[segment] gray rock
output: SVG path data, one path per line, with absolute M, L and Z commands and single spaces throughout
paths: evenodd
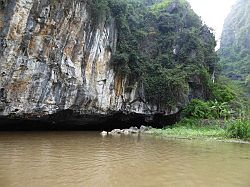
M 103 137 L 104 136 L 108 135 L 108 132 L 107 131 L 103 131 L 100 133 Z
M 5 1 L 12 6 L 5 5 L 0 16 L 0 29 L 2 26 L 2 20 L 5 20 L 3 32 L 0 39 L 0 100 L 6 104 L 0 105 L 0 116 L 7 116 L 11 114 L 13 110 L 18 108 L 20 114 L 32 114 L 33 117 L 37 116 L 42 117 L 52 114 L 57 114 L 61 111 L 73 110 L 82 115 L 95 114 L 100 114 L 105 115 L 119 111 L 123 111 L 129 113 L 150 114 L 154 114 L 155 107 L 140 99 L 144 93 L 143 87 L 140 83 L 135 81 L 133 85 L 126 75 L 118 77 L 111 64 L 111 56 L 116 51 L 117 39 L 117 31 L 115 20 L 111 18 L 107 23 L 93 24 L 91 14 L 87 5 L 86 1 L 72 0 L 51 1 L 35 0 L 21 0 Z M 137 133 L 138 129 L 133 128 L 131 133 Z M 131 85 L 131 89 L 126 89 L 126 85 Z M 177 109 L 169 113 L 177 113 Z M 67 14 L 62 14 L 67 8 Z M 55 3 L 52 7 L 48 3 Z M 17 22 L 12 20 L 20 20 Z M 126 134 L 131 132 L 126 131 Z
M 140 128 L 140 132 L 144 132 L 149 130 L 149 127 L 143 126 L 143 124 Z
M 128 129 L 132 132 L 130 133 L 139 133 L 139 129 L 136 127 L 130 127 L 130 129 Z
M 123 131 L 119 129 L 115 129 L 110 132 L 109 133 L 109 134 L 114 135 L 121 134 L 122 132 Z
M 122 110 L 130 112 L 143 113 L 147 113 L 150 111 L 145 103 L 138 101 L 138 92 L 143 93 L 140 84 L 136 82 L 131 86 L 132 90 L 128 91 L 124 86 L 128 84 L 126 76 L 117 77 L 110 63 L 112 53 L 116 51 L 117 35 L 117 31 L 114 20 L 110 19 L 109 24 L 100 23 L 99 25 L 92 23 L 91 13 L 87 7 L 87 3 L 81 3 L 77 0 L 46 1 L 38 0 L 22 0 L 21 3 L 16 0 L 5 2 L 12 3 L 14 11 L 9 10 L 7 5 L 3 7 L 3 14 L 0 13 L 0 21 L 5 20 L 8 27 L 4 27 L 6 35 L 1 36 L 0 45 L 5 47 L 3 52 L 0 57 L 0 75 L 0 88 L 4 90 L 4 96 L 0 92 L 0 99 L 6 99 L 6 106 L 2 106 L 0 115 L 6 116 L 10 114 L 12 110 L 18 107 L 23 114 L 36 114 L 40 116 L 57 113 L 62 110 L 73 109 L 86 113 L 105 114 Z M 65 6 L 67 6 L 67 15 L 61 13 L 65 11 Z M 49 3 L 53 3 L 57 6 L 50 6 Z M 18 23 L 11 20 L 21 20 Z M 8 19 L 4 17 L 8 15 Z
M 124 135 L 128 135 L 131 134 L 131 130 L 129 129 L 124 129 L 123 132 Z

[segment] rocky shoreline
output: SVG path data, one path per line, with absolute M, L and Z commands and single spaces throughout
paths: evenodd
M 109 135 L 125 135 L 136 134 L 143 133 L 152 129 L 152 128 L 150 125 L 149 127 L 145 126 L 142 125 L 140 128 L 135 127 L 131 127 L 128 129 L 113 129 L 113 130 L 109 132 L 105 131 L 102 131 L 100 134 L 104 136 Z

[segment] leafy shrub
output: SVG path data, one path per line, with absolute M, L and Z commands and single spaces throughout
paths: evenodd
M 226 133 L 227 131 L 227 136 L 230 138 L 248 139 L 250 139 L 250 121 L 248 120 L 234 120 L 236 121 L 231 121 L 227 122 L 226 127 L 227 125 Z
M 211 123 L 211 120 L 205 120 L 185 118 L 183 119 L 175 125 L 170 127 L 166 127 L 160 132 L 164 135 L 178 137 L 183 137 L 194 138 L 203 137 L 207 138 L 214 137 L 224 138 L 225 136 L 225 131 L 224 129 L 219 126 L 221 126 L 219 122 L 220 121 L 214 120 Z
M 226 102 L 210 101 L 204 101 L 196 99 L 193 99 L 184 110 L 184 112 L 185 116 L 190 117 L 192 117 L 198 119 L 213 119 L 226 118 L 230 117 L 231 111 Z
M 210 108 L 209 113 L 210 111 L 209 116 L 213 116 L 211 117 L 217 119 L 220 118 L 226 118 L 230 117 L 231 111 L 229 107 L 227 102 L 219 102 L 216 100 L 214 101 L 209 101 L 208 103 Z
M 202 127 L 206 128 L 207 127 L 211 129 L 221 129 L 221 128 L 223 125 L 223 121 L 219 120 L 211 120 L 203 119 L 187 118 L 183 118 L 181 121 L 174 125 L 177 127 L 181 127 L 196 128 Z
M 198 99 L 193 99 L 188 105 L 185 109 L 184 112 L 186 116 L 190 116 L 196 118 L 208 118 L 206 117 L 211 118 L 209 117 L 208 116 L 209 111 L 209 107 L 208 103 Z
M 210 85 L 210 88 L 212 92 L 212 95 L 211 99 L 216 100 L 220 102 L 229 102 L 235 99 L 236 98 L 236 94 L 234 89 L 229 85 L 226 83 L 222 82 L 218 81 L 220 82 Z

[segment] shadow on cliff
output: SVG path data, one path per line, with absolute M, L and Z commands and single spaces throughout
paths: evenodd
M 180 117 L 180 113 L 178 113 L 171 115 L 156 114 L 152 115 L 146 115 L 134 113 L 130 113 L 118 112 L 106 115 L 96 114 L 87 114 L 81 115 L 70 110 L 66 110 L 60 112 L 56 114 L 45 116 L 41 118 L 33 117 L 9 117 L 0 117 L 0 130 L 5 131 L 24 131 L 57 130 L 86 131 L 100 131 L 104 130 L 109 131 L 117 128 L 121 129 L 128 128 L 132 126 L 137 126 L 138 128 L 142 125 L 147 126 L 151 126 L 156 128 L 160 128 L 171 125 L 177 122 Z

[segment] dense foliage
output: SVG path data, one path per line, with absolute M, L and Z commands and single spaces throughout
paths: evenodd
M 230 117 L 232 111 L 231 111 L 229 106 L 227 102 L 209 101 L 206 102 L 201 100 L 193 99 L 185 109 L 184 112 L 185 110 L 186 115 L 191 116 L 195 118 L 202 119 L 215 119 L 226 118 Z
M 91 10 L 94 23 L 107 22 L 114 21 L 118 30 L 118 39 L 116 52 L 112 56 L 112 65 L 115 70 L 117 75 L 125 77 L 129 80 L 128 88 L 133 86 L 135 82 L 141 83 L 144 87 L 146 100 L 157 107 L 160 112 L 163 108 L 174 109 L 175 107 L 184 108 L 183 113 L 185 117 L 182 121 L 175 126 L 169 127 L 162 132 L 168 135 L 200 136 L 215 137 L 244 138 L 249 139 L 249 119 L 242 120 L 247 116 L 242 109 L 242 93 L 239 88 L 232 84 L 228 80 L 218 76 L 219 68 L 217 63 L 218 59 L 215 49 L 216 44 L 214 36 L 210 30 L 193 11 L 187 1 L 183 0 L 90 0 L 88 3 Z M 248 53 L 238 52 L 235 47 L 221 49 L 220 54 L 223 54 L 221 63 L 227 62 L 233 62 L 238 61 L 239 57 L 244 57 L 242 69 L 245 85 L 250 85 L 250 77 L 245 74 L 247 73 Z M 226 121 L 233 118 L 242 118 L 233 122 Z M 224 65 L 224 73 L 227 68 Z M 236 50 L 232 55 L 232 50 Z
M 227 130 L 226 128 L 227 135 L 229 138 L 233 138 L 246 139 L 250 139 L 250 120 L 243 120 L 239 119 L 241 120 L 231 121 L 227 122 Z
M 206 25 L 203 25 L 201 20 L 193 11 L 188 3 L 184 0 L 94 0 L 89 2 L 92 7 L 93 17 L 97 22 L 101 19 L 109 20 L 114 18 L 118 31 L 118 37 L 117 50 L 112 59 L 112 64 L 117 73 L 127 77 L 130 81 L 130 85 L 126 85 L 131 87 L 136 80 L 144 84 L 146 100 L 157 106 L 158 111 L 164 108 L 168 107 L 170 110 L 185 105 L 188 99 L 197 98 L 207 98 L 209 90 L 207 88 L 210 81 L 210 75 L 215 71 L 217 67 L 216 63 L 218 59 L 214 49 L 216 44 L 214 36 Z M 195 91 L 198 87 L 198 93 Z
M 219 119 L 242 118 L 249 118 L 249 100 L 245 97 L 244 93 L 239 86 L 236 85 L 226 78 L 220 76 L 215 84 L 209 84 L 210 95 L 210 99 L 206 101 L 197 99 L 192 100 L 185 108 L 182 113 L 185 117 L 189 117 L 199 119 Z
M 150 133 L 154 133 L 160 135 L 169 137 L 182 138 L 204 138 L 229 139 L 241 139 L 249 141 L 250 139 L 250 121 L 246 119 L 234 120 L 227 121 L 221 120 L 209 120 L 189 118 L 185 118 L 180 121 L 180 122 L 173 126 L 164 128 L 165 129 L 154 129 L 150 130 Z
M 184 118 L 184 119 L 175 125 L 170 127 L 167 127 L 163 129 L 153 129 L 149 132 L 169 137 L 182 138 L 222 138 L 222 139 L 226 137 L 226 133 L 225 129 L 221 128 L 219 122 L 213 121 L 213 126 L 208 123 L 210 121 L 204 121 L 197 119 L 192 119 Z

